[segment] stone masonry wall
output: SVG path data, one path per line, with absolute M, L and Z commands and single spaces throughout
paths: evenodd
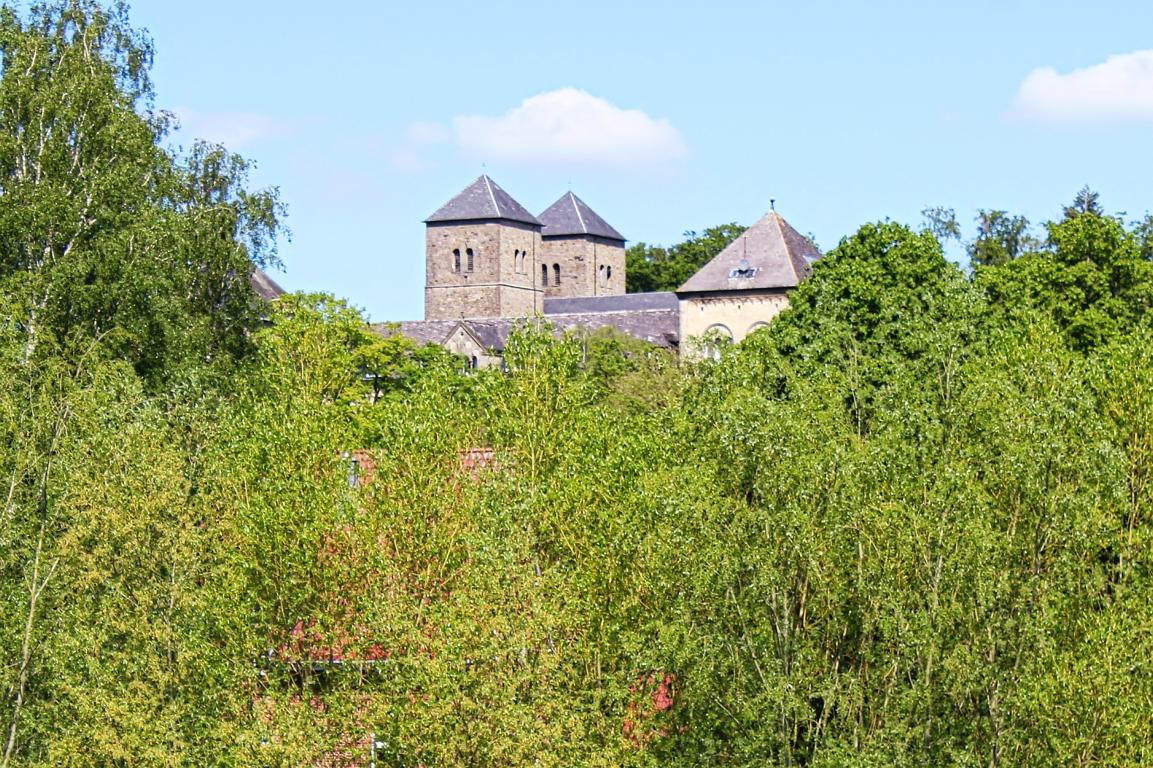
M 544 279 L 540 268 L 537 269 L 537 283 L 544 288 L 546 297 L 575 297 L 624 294 L 625 290 L 625 252 L 622 246 L 613 245 L 592 237 L 575 236 L 571 237 L 555 237 L 542 240 L 541 263 L 548 271 L 547 287 L 543 285 Z M 556 265 L 560 266 L 560 284 L 556 285 Z
M 425 320 L 533 315 L 543 310 L 543 294 L 533 283 L 541 237 L 536 227 L 502 221 L 429 224 L 426 231 L 426 271 Z M 467 254 L 472 249 L 471 271 Z M 456 251 L 460 259 L 458 272 Z

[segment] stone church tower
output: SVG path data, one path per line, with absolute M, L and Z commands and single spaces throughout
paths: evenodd
M 532 316 L 543 312 L 544 287 L 539 286 L 542 223 L 486 175 L 482 175 L 464 190 L 426 219 L 426 265 L 425 320 Z
M 547 297 L 586 297 L 625 294 L 625 238 L 570 190 L 538 217 L 543 225 L 540 276 L 540 283 Z

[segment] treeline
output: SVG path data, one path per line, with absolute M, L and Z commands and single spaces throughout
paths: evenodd
M 261 306 L 246 283 L 254 261 L 272 258 L 280 210 L 274 194 L 246 191 L 241 160 L 209 146 L 181 155 L 162 148 L 164 116 L 148 111 L 147 44 L 132 32 L 122 10 L 72 2 L 0 17 L 0 135 L 0 369 L 0 766 L 375 766 L 1140 765 L 1153 761 L 1153 618 L 1150 539 L 1153 468 L 1153 269 L 1146 227 L 1110 216 L 1083 195 L 1019 251 L 964 271 L 947 261 L 932 230 L 870 223 L 832 248 L 775 323 L 712 361 L 686 362 L 611 332 L 557 335 L 530 321 L 509 340 L 505 370 L 468 371 L 446 351 L 373 332 L 358 313 L 332 297 L 298 294 Z

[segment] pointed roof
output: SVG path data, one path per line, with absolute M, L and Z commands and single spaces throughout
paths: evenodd
M 252 272 L 249 277 L 249 283 L 252 289 L 259 297 L 265 301 L 270 301 L 286 293 L 284 289 L 275 282 L 264 270 L 254 264 Z
M 486 175 L 482 175 L 457 195 L 426 219 L 426 223 L 491 219 L 500 219 L 536 225 L 542 223 Z
M 678 289 L 678 293 L 704 292 L 795 287 L 811 273 L 813 262 L 820 258 L 821 254 L 813 243 L 799 233 L 774 211 L 770 211 L 699 270 Z
M 582 200 L 569 191 L 539 216 L 543 227 L 542 236 L 560 236 L 591 235 L 624 242 L 625 238 L 594 211 Z

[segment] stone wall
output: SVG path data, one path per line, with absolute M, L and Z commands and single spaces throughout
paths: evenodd
M 541 244 L 541 265 L 547 268 L 548 278 L 546 287 L 540 266 L 536 273 L 538 285 L 544 287 L 546 297 L 574 297 L 608 295 L 622 295 L 625 291 L 625 252 L 623 247 L 613 242 L 589 236 L 543 238 Z M 560 283 L 556 281 L 556 266 L 560 266 Z
M 521 317 L 542 312 L 543 293 L 534 283 L 540 246 L 539 227 L 506 221 L 429 223 L 426 230 L 426 273 L 425 320 L 492 317 Z

